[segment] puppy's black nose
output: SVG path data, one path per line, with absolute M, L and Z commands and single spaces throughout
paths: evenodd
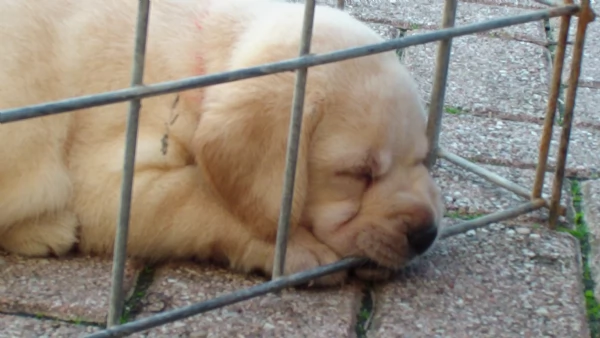
M 437 236 L 438 230 L 436 226 L 433 225 L 414 233 L 408 234 L 408 242 L 413 251 L 419 255 L 427 251 L 431 246 L 434 242 Z

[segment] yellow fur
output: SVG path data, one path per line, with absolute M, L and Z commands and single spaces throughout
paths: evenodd
M 226 259 L 235 270 L 271 272 L 277 221 L 279 213 L 294 74 L 289 72 L 142 100 L 128 254 L 153 261 L 177 258 Z M 442 208 L 438 190 L 421 162 L 426 152 L 425 118 L 413 80 L 399 63 L 393 52 L 310 68 L 297 173 L 286 273 L 292 273 L 352 255 L 366 255 L 388 269 L 400 267 L 415 256 L 408 248 L 406 236 L 440 221 Z M 0 125 L 0 248 L 28 256 L 63 255 L 74 246 L 79 231 L 79 249 L 87 254 L 111 255 L 117 218 L 128 104 L 123 103 Z M 124 88 L 129 84 L 137 0 L 10 0 L 0 3 L 0 109 L 10 108 Z M 303 5 L 257 0 L 163 0 L 152 2 L 144 83 L 152 83 L 252 66 L 297 56 Z M 344 13 L 320 6 L 316 14 L 312 53 L 320 53 L 382 41 L 376 33 Z M 344 274 L 323 279 L 324 283 L 340 282 Z M 363 177 L 372 173 L 375 179 L 368 188 Z

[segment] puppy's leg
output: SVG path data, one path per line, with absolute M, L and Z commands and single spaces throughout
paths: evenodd
M 289 264 L 293 272 L 299 272 L 322 265 L 331 264 L 341 259 L 334 251 L 320 241 L 309 231 L 306 228 L 299 226 L 294 233 L 291 234 L 288 248 L 292 248 L 291 255 L 286 257 L 286 265 Z M 348 274 L 344 271 L 323 277 L 315 281 L 318 285 L 327 285 L 338 284 L 344 281 Z M 303 251 L 309 251 L 312 255 L 312 260 L 306 260 L 311 256 L 306 254 L 300 255 L 295 253 Z M 286 273 L 290 272 L 286 266 Z
M 12 253 L 28 256 L 39 257 L 47 256 L 52 254 L 58 256 L 67 254 L 76 242 L 76 232 L 78 223 L 75 215 L 69 211 L 61 211 L 59 212 L 47 213 L 40 216 L 27 219 L 14 224 L 0 235 L 0 247 Z
M 320 242 L 308 231 L 304 228 L 298 226 L 290 235 L 286 252 L 286 259 L 284 273 L 288 275 L 300 272 L 323 265 L 334 263 L 339 260 L 339 256 L 328 247 Z M 247 272 L 258 269 L 263 272 L 270 277 L 274 265 L 275 243 L 271 242 L 265 242 L 254 237 L 246 244 L 233 242 L 230 237 L 226 237 L 224 243 L 231 266 L 235 269 Z M 330 285 L 339 284 L 346 279 L 347 274 L 345 271 L 320 278 L 314 281 L 316 285 Z
M 72 117 L 69 113 L 21 121 L 0 126 L 0 143 L 4 145 L 0 150 L 0 247 L 10 252 L 30 256 L 45 256 L 50 254 L 63 255 L 76 243 L 77 218 L 69 209 L 69 202 L 72 196 L 72 183 L 66 160 L 65 146 Z M 12 96 L 7 93 L 6 97 L 11 99 L 9 106 L 30 104 L 32 101 L 23 98 L 26 93 L 34 96 L 35 90 L 14 90 Z M 0 93 L 4 89 L 0 80 Z
M 269 276 L 273 266 L 275 242 L 266 241 L 224 208 L 218 196 L 213 193 L 203 179 L 196 166 L 189 165 L 185 167 L 165 170 L 150 169 L 137 171 L 135 175 L 129 235 L 128 253 L 133 256 L 157 261 L 176 258 L 221 259 L 225 258 L 233 269 L 244 272 L 258 270 Z M 118 209 L 120 174 L 104 176 L 95 171 L 96 184 L 90 186 L 91 180 L 82 179 L 82 186 L 77 187 L 76 209 L 82 224 L 80 249 L 87 253 L 111 254 L 115 235 L 115 223 Z M 286 275 L 335 261 L 339 258 L 332 250 L 320 243 L 306 230 L 298 228 L 291 234 L 287 252 Z M 339 283 L 345 275 L 340 274 L 335 277 L 320 279 L 319 284 Z

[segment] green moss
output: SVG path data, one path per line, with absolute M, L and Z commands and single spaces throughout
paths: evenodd
M 594 294 L 595 282 L 594 282 L 589 264 L 590 247 L 589 232 L 581 206 L 582 198 L 581 187 L 579 181 L 573 180 L 571 184 L 571 191 L 573 198 L 573 205 L 575 210 L 574 225 L 573 229 L 562 227 L 557 230 L 567 232 L 579 240 L 581 248 L 584 290 L 584 294 L 589 325 L 592 338 L 600 338 L 600 306 Z
M 476 213 L 470 214 L 461 213 L 457 211 L 450 211 L 445 214 L 445 218 L 446 217 L 454 219 L 467 220 L 471 220 L 484 216 L 485 214 Z
M 126 302 L 124 307 L 123 314 L 120 321 L 122 325 L 123 324 L 129 322 L 137 314 L 141 311 L 141 301 L 146 294 L 148 289 L 152 283 L 154 276 L 154 268 L 146 266 L 139 274 L 136 286 L 132 295 Z
M 373 285 L 368 285 L 363 292 L 364 292 L 361 307 L 357 315 L 355 331 L 357 338 L 365 338 L 369 329 L 370 325 L 370 320 L 373 315 L 373 306 L 372 291 Z
M 409 30 L 416 30 L 422 28 L 422 25 L 414 23 L 412 23 L 411 25 L 410 23 Z
M 459 115 L 465 112 L 463 108 L 459 107 L 446 106 L 445 108 L 444 106 L 444 111 L 449 114 L 455 115 Z
M 396 27 L 397 33 L 395 38 L 397 39 L 402 38 L 406 35 L 407 30 L 402 28 Z M 398 57 L 398 59 L 399 59 L 401 63 L 403 58 L 404 49 L 400 48 L 398 49 L 396 49 L 395 52 Z

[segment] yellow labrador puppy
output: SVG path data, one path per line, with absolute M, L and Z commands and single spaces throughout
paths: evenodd
M 294 72 L 279 74 L 146 99 L 142 103 L 128 252 L 132 256 L 154 261 L 183 258 L 212 259 L 227 262 L 233 270 L 271 272 L 281 196 L 287 136 L 293 92 Z M 437 239 L 443 209 L 438 189 L 423 164 L 428 145 L 425 134 L 426 119 L 415 84 L 393 52 L 311 68 L 309 73 L 286 268 L 288 274 L 336 261 L 346 256 L 366 256 L 384 268 L 397 269 L 427 250 Z M 0 247 L 9 252 L 29 256 L 64 255 L 76 245 L 85 254 L 111 255 L 115 238 L 128 102 L 0 125 Z M 0 2 L 0 110 L 129 87 L 137 4 L 135 0 L 7 0 Z M 304 5 L 265 0 L 152 0 L 145 79 L 146 84 L 258 65 L 297 56 Z M 316 13 L 312 53 L 320 53 L 383 41 L 374 31 L 341 11 L 318 6 Z M 342 274 L 320 280 L 326 284 L 341 282 Z

